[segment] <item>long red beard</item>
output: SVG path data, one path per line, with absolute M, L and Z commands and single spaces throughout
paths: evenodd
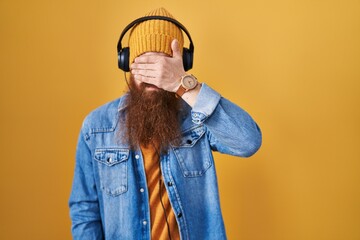
M 150 144 L 156 144 L 161 151 L 165 151 L 169 146 L 170 142 L 178 137 L 180 132 L 179 123 L 179 116 L 180 100 L 176 98 L 174 93 L 168 92 L 164 90 L 160 89 L 153 91 L 146 91 L 146 84 L 141 84 L 140 87 L 135 84 L 133 78 L 130 81 L 130 95 L 128 99 L 128 105 L 126 118 L 127 134 L 128 140 L 131 148 L 135 149 L 140 145 L 148 146 Z

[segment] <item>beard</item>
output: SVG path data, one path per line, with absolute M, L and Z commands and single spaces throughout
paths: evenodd
M 171 142 L 175 140 L 180 134 L 179 114 L 180 106 L 180 98 L 175 97 L 175 94 L 161 89 L 157 89 L 150 91 L 147 88 L 150 84 L 143 83 L 136 85 L 134 80 L 131 75 L 130 80 L 130 91 L 127 101 L 126 129 L 126 133 L 131 149 L 134 150 L 140 145 L 147 146 L 151 143 L 162 152 L 167 150 Z

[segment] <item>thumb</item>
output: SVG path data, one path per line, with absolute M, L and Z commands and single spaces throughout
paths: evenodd
M 171 44 L 171 48 L 173 53 L 173 58 L 181 58 L 182 60 L 182 56 L 180 51 L 179 44 L 177 39 L 174 39 Z

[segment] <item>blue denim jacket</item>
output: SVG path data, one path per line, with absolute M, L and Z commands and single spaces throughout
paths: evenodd
M 77 148 L 75 170 L 71 195 L 69 200 L 70 214 L 72 221 L 72 233 L 74 239 L 91 240 L 150 239 L 151 233 L 150 211 L 146 179 L 141 150 L 131 151 L 123 136 L 125 125 L 125 95 L 121 98 L 111 102 L 91 112 L 84 121 L 80 134 Z M 258 126 L 244 110 L 222 97 L 215 91 L 203 83 L 195 105 L 192 109 L 185 103 L 184 112 L 181 125 L 182 137 L 178 144 L 172 144 L 169 150 L 160 157 L 162 174 L 170 201 L 178 223 L 181 239 L 208 240 L 218 240 L 227 239 L 220 206 L 217 180 L 212 151 L 216 151 L 237 156 L 248 157 L 255 153 L 261 145 L 262 137 Z

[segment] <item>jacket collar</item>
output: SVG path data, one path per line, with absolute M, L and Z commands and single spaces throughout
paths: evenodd
M 125 95 L 122 96 L 119 100 L 118 108 L 118 112 L 122 111 L 126 109 L 128 105 L 127 100 L 130 95 L 129 92 L 126 92 Z

